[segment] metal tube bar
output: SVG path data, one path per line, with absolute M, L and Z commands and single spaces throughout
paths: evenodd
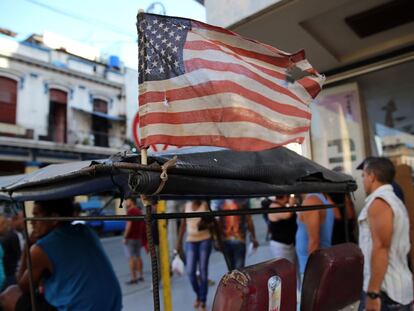
M 146 230 L 147 238 L 149 245 L 149 249 L 151 261 L 152 273 L 153 294 L 154 310 L 156 311 L 160 311 L 159 287 L 158 264 L 157 257 L 153 241 L 152 228 L 152 223 L 153 219 L 152 214 L 152 205 L 147 203 L 145 207 L 146 209 L 145 219 L 146 225 Z
M 205 216 L 232 216 L 243 215 L 266 214 L 289 212 L 307 211 L 328 208 L 340 207 L 342 204 L 340 205 L 317 205 L 307 206 L 289 207 L 271 208 L 261 209 L 263 208 L 240 210 L 234 210 L 203 212 L 181 213 L 174 213 L 152 214 L 152 218 L 157 219 L 172 219 L 195 218 Z M 28 217 L 27 221 L 35 220 L 44 221 L 55 221 L 57 220 L 62 221 L 85 220 L 85 221 L 100 220 L 145 220 L 145 215 L 131 216 L 107 215 L 109 216 L 93 216 L 71 217 Z
M 29 280 L 29 285 L 32 310 L 32 311 L 36 311 L 35 294 L 34 288 L 34 284 L 32 272 L 32 264 L 29 245 L 29 236 L 28 232 L 27 223 L 28 219 L 26 214 L 26 210 L 25 206 L 23 206 L 24 226 L 25 247 L 25 249 L 27 265 Z

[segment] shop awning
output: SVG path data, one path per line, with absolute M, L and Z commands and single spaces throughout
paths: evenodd
M 125 121 L 127 117 L 123 116 L 117 116 L 111 115 L 101 112 L 94 111 L 90 111 L 80 108 L 76 107 L 72 107 L 72 109 L 85 113 L 99 117 L 107 119 L 113 121 Z
M 76 162 L 48 166 L 26 175 L 3 177 L 0 181 L 0 199 L 21 201 L 50 199 L 112 191 L 117 191 L 124 196 L 135 194 L 153 195 L 159 189 L 161 182 L 161 167 L 176 156 L 176 164 L 167 170 L 168 179 L 157 195 L 162 198 L 174 199 L 181 198 L 214 198 L 259 197 L 282 194 L 318 192 L 339 192 L 343 193 L 355 191 L 357 186 L 352 177 L 329 170 L 285 148 L 282 147 L 258 152 L 238 152 L 217 148 L 188 148 L 149 155 L 147 168 L 140 165 L 139 155 L 117 155 L 105 160 Z

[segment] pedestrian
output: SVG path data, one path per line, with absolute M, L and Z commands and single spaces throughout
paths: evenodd
M 60 310 L 118 311 L 122 309 L 122 300 L 121 289 L 111 264 L 104 251 L 98 236 L 87 226 L 79 224 L 74 226 L 68 221 L 55 220 L 47 221 L 32 221 L 33 230 L 29 241 L 32 266 L 32 280 L 37 288 L 41 283 L 45 296 L 36 295 L 37 310 Z M 19 310 L 31 310 L 29 287 L 29 271 L 26 265 L 27 262 L 24 251 L 17 276 L 18 286 L 14 285 L 7 288 L 0 296 L 0 301 L 4 311 Z M 72 199 L 58 199 L 60 200 L 39 201 L 34 203 L 33 217 L 73 217 L 73 204 Z
M 21 256 L 21 251 L 19 238 L 16 232 L 11 225 L 12 221 L 8 220 L 7 230 L 3 236 L 2 234 L 1 244 L 4 252 L 3 263 L 5 276 L 5 280 L 2 287 L 1 286 L 1 291 L 11 285 L 16 284 L 16 276 L 18 264 Z
M 265 222 L 267 230 L 266 233 L 265 238 L 265 242 L 269 241 L 271 237 L 271 234 L 269 224 L 268 214 L 264 213 L 263 212 L 262 216 Z M 269 197 L 265 197 L 265 198 L 261 200 L 261 208 L 263 209 L 267 209 L 269 208 L 272 201 Z
M 186 233 L 185 253 L 186 261 L 186 271 L 191 283 L 193 290 L 196 295 L 196 299 L 194 303 L 194 308 L 204 311 L 206 310 L 206 303 L 208 291 L 208 267 L 209 259 L 212 249 L 212 238 L 209 230 L 202 222 L 202 217 L 196 217 L 194 218 L 187 218 L 183 221 L 181 223 L 176 249 L 179 254 L 182 250 L 182 242 L 185 231 Z M 206 202 L 198 200 L 186 202 L 184 213 L 201 212 L 205 212 L 209 210 Z M 196 272 L 198 265 L 200 270 L 200 274 L 198 278 Z
M 11 227 L 12 229 L 16 234 L 19 240 L 20 249 L 22 252 L 25 244 L 23 230 L 24 232 L 24 227 L 25 225 L 23 212 L 21 209 L 11 216 Z
M 0 246 L 0 288 L 4 288 L 3 287 L 6 281 L 6 274 L 4 266 L 5 253 L 4 248 L 4 240 L 10 230 L 10 225 L 8 220 L 5 216 L 1 215 L 0 216 L 0 237 L 1 241 Z
M 332 233 L 334 218 L 332 208 L 324 208 L 324 209 L 299 212 L 298 211 L 297 222 L 298 227 L 296 235 L 296 249 L 301 277 L 303 280 L 303 276 L 308 258 L 311 253 L 317 249 L 331 246 Z M 305 195 L 301 206 L 332 205 L 333 203 L 326 194 L 320 193 L 310 193 Z
M 359 228 L 359 245 L 364 256 L 364 276 L 363 291 L 359 310 L 371 310 L 375 311 L 384 310 L 411 310 L 413 298 L 413 277 L 408 265 L 408 254 L 410 250 L 410 241 L 409 237 L 410 225 L 407 210 L 403 203 L 396 195 L 391 184 L 395 175 L 395 167 L 389 159 L 382 157 L 372 157 L 365 161 L 362 175 L 364 188 L 367 195 L 364 206 L 358 218 Z
M 245 265 L 246 249 L 246 236 L 247 230 L 250 234 L 251 242 L 254 250 L 259 246 L 256 236 L 254 224 L 251 215 L 234 215 L 232 216 L 228 216 L 220 217 L 220 226 L 222 233 L 224 250 L 223 250 L 229 262 L 229 270 L 242 269 Z M 248 199 L 240 199 L 236 200 L 232 199 L 221 200 L 217 206 L 218 210 L 241 210 L 250 208 L 250 203 Z
M 391 185 L 393 189 L 394 192 L 401 201 L 405 204 L 405 196 L 403 191 L 400 185 L 394 180 L 391 183 Z M 371 156 L 367 156 L 356 168 L 358 170 L 363 170 L 365 162 L 375 158 L 376 157 Z
M 143 220 L 128 220 L 126 223 L 123 242 L 126 247 L 129 264 L 130 272 L 130 280 L 125 283 L 128 285 L 137 284 L 140 281 L 144 281 L 143 272 L 143 264 L 141 255 L 141 251 L 142 247 L 146 245 L 146 231 L 145 224 Z M 127 216 L 139 216 L 143 214 L 138 206 L 135 198 L 130 197 L 125 200 L 125 205 L 127 209 Z
M 334 215 L 334 220 L 332 236 L 332 245 L 335 245 L 348 242 L 357 243 L 357 219 L 355 210 L 353 202 L 349 194 L 339 193 L 329 193 L 329 196 L 332 200 L 336 207 L 333 209 Z
M 297 263 L 295 245 L 295 239 L 297 228 L 296 212 L 283 212 L 281 213 L 272 213 L 268 214 L 269 223 L 269 227 L 271 235 L 269 246 L 270 251 L 273 258 L 285 258 L 296 265 Z M 288 206 L 289 199 L 289 195 L 282 195 L 274 198 L 270 204 L 270 208 L 275 208 L 275 209 Z

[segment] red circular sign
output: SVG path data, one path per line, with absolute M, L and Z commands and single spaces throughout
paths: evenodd
M 141 144 L 139 136 L 139 112 L 137 112 L 134 117 L 132 124 L 132 132 L 135 145 L 139 148 L 140 148 Z M 169 149 L 170 146 L 167 144 L 161 144 L 157 145 L 150 145 L 149 148 L 150 148 L 155 152 L 162 150 L 163 151 Z

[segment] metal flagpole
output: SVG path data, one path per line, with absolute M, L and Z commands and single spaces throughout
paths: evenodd
M 153 292 L 154 310 L 159 311 L 160 309 L 159 293 L 158 274 L 158 268 L 157 257 L 154 246 L 153 242 L 152 227 L 152 222 L 154 219 L 152 215 L 152 203 L 150 199 L 145 196 L 141 196 L 141 199 L 145 207 L 146 212 L 145 215 L 145 219 L 147 240 L 149 245 L 149 249 L 151 261 L 152 275 L 153 288 Z M 141 154 L 141 165 L 147 165 L 147 149 L 143 148 L 140 150 Z M 138 9 L 138 15 L 141 13 L 145 13 L 143 9 Z M 139 66 L 138 69 L 139 72 Z
M 145 196 L 140 196 L 145 206 L 146 212 L 145 216 L 146 230 L 147 240 L 149 245 L 149 249 L 151 261 L 152 273 L 153 293 L 154 311 L 160 311 L 159 288 L 158 266 L 157 257 L 154 245 L 151 224 L 154 219 L 152 215 L 152 203 L 150 199 Z M 141 165 L 147 165 L 147 149 L 141 149 Z

